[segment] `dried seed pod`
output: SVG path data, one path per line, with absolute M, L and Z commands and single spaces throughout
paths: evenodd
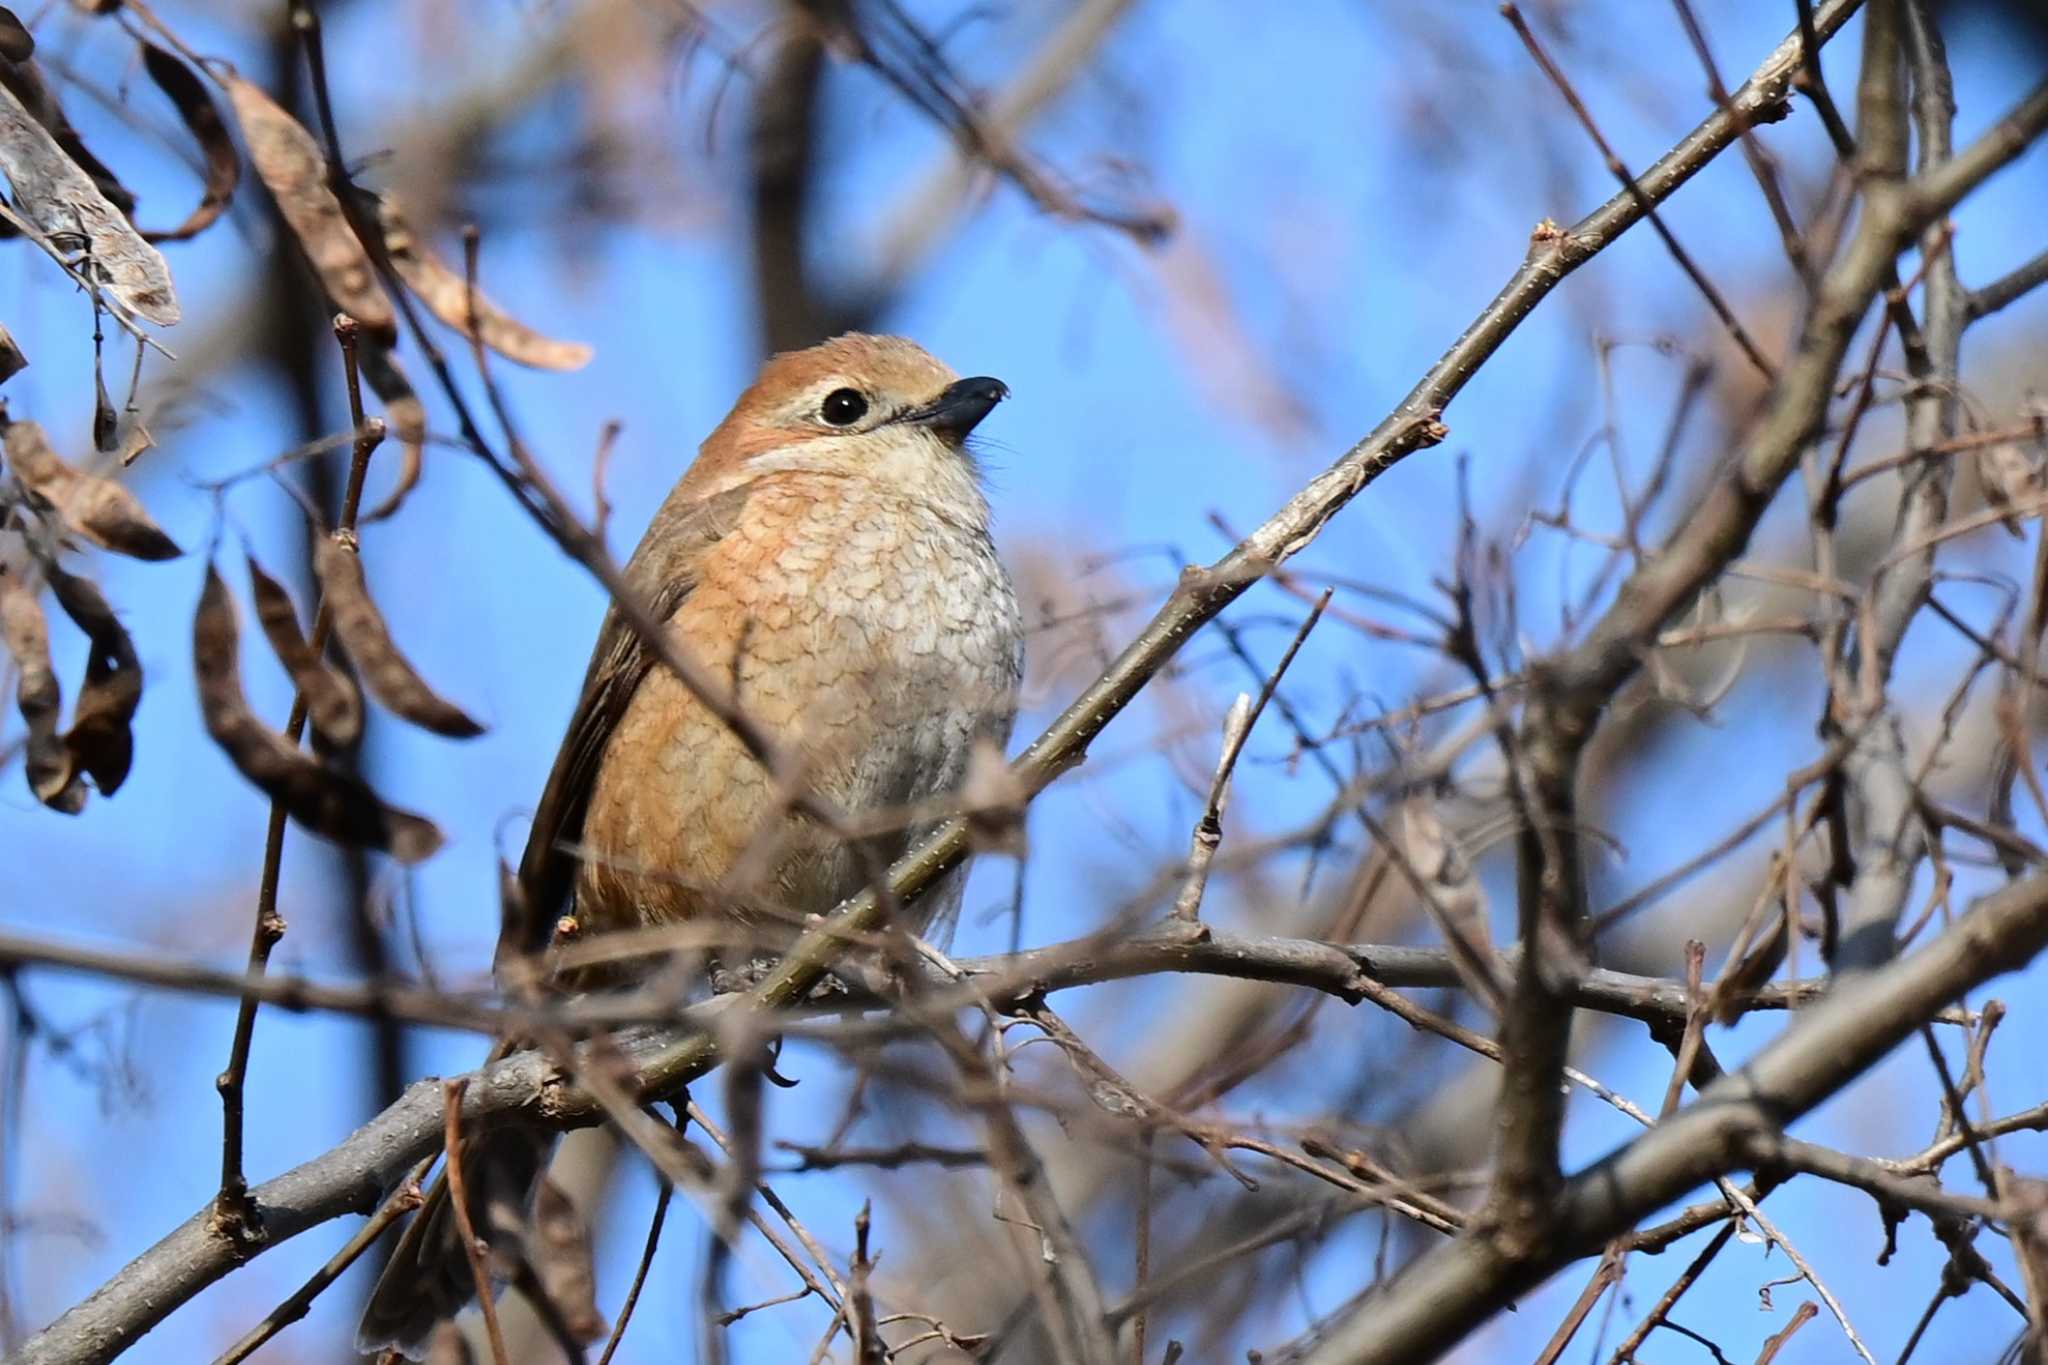
M 367 339 L 359 351 L 363 376 L 385 404 L 387 422 L 400 441 L 402 458 L 399 476 L 386 496 L 371 510 L 359 518 L 358 525 L 367 525 L 393 516 L 421 478 L 427 427 L 425 408 L 387 348 Z
M 325 156 L 310 132 L 257 86 L 232 73 L 223 77 L 255 171 L 268 189 L 335 306 L 355 318 L 369 333 L 388 339 L 396 337 L 393 305 L 377 278 L 369 256 L 328 183 Z
M 36 48 L 32 34 L 11 9 L 0 5 L 0 56 L 11 62 L 20 63 L 31 59 Z
M 2039 514 L 2038 503 L 2044 488 L 2043 470 L 2037 459 L 2017 441 L 2005 441 L 1980 449 L 1976 459 L 1979 481 L 1986 501 L 1992 509 L 2007 513 L 2002 519 L 2007 531 L 2016 538 L 2023 538 L 2022 521 Z
M 307 714 L 319 735 L 333 747 L 348 748 L 360 738 L 363 714 L 360 695 L 353 681 L 313 648 L 301 632 L 297 611 L 285 586 L 267 574 L 252 556 L 248 565 L 257 617 L 266 638 L 307 704 Z
M 984 735 L 972 743 L 958 798 L 959 812 L 965 817 L 973 847 L 979 851 L 1000 852 L 1020 859 L 1028 852 L 1024 814 L 1030 795 L 1027 786 L 1017 777 L 998 744 Z
M 443 323 L 520 365 L 554 371 L 581 369 L 594 355 L 590 345 L 548 338 L 510 316 L 479 289 L 472 290 L 463 273 L 452 269 L 414 234 L 393 197 L 388 194 L 377 197 L 376 214 L 391 265 L 405 284 Z
M 1749 997 L 1766 986 L 1786 959 L 1790 941 L 1790 916 L 1780 913 L 1775 915 L 1760 940 L 1751 946 L 1741 959 L 1724 967 L 1709 996 L 1708 1013 L 1718 1023 L 1729 1026 L 1742 1016 Z
M 96 363 L 94 372 L 95 386 L 95 404 L 92 426 L 93 442 L 96 451 L 102 454 L 112 453 L 116 449 L 119 424 L 119 417 L 105 383 L 103 372 Z
M 540 1287 L 558 1316 L 562 1328 L 579 1344 L 588 1344 L 604 1337 L 610 1328 L 597 1306 L 592 1246 L 586 1222 L 564 1190 L 543 1175 L 537 1187 L 532 1216 L 531 1236 L 527 1240 L 528 1255 Z
M 442 843 L 440 831 L 425 818 L 386 805 L 359 779 L 319 763 L 263 724 L 248 707 L 239 678 L 239 636 L 231 597 L 218 573 L 209 563 L 204 590 L 194 617 L 193 648 L 200 703 L 207 730 L 244 776 L 279 803 L 295 821 L 315 833 L 338 842 L 380 849 L 408 865 L 429 857 Z
M 170 272 L 163 258 L 134 228 L 114 198 L 131 198 L 73 135 L 30 66 L 8 65 L 0 74 L 0 164 L 15 192 L 15 202 L 24 217 L 51 238 L 83 239 L 92 276 L 115 306 L 160 326 L 174 325 L 181 316 Z M 44 105 L 57 127 L 47 126 L 34 107 Z M 70 149 L 62 144 L 69 133 Z
M 152 241 L 186 240 L 212 225 L 226 211 L 240 180 L 240 160 L 225 121 L 200 77 L 176 55 L 154 44 L 141 40 L 145 70 L 161 91 L 169 98 L 187 129 L 199 143 L 205 166 L 202 199 L 185 220 L 173 229 L 144 234 Z
M 124 486 L 101 476 L 83 473 L 63 461 L 51 447 L 40 425 L 30 421 L 12 421 L 5 424 L 3 440 L 7 461 L 21 482 L 56 509 L 67 525 L 97 546 L 145 560 L 165 560 L 182 554 L 176 543 L 151 519 L 138 499 Z
M 1397 837 L 1409 870 L 1423 883 L 1415 889 L 1446 940 L 1455 973 L 1477 1001 L 1497 1010 L 1507 994 L 1492 946 L 1485 899 L 1456 833 L 1445 824 L 1435 795 L 1420 791 L 1410 794 L 1400 807 Z
M 123 469 L 130 466 L 141 454 L 155 446 L 154 436 L 138 417 L 130 423 L 124 432 L 120 434 L 114 453 Z
M 396 715 L 435 733 L 454 738 L 469 738 L 483 733 L 483 727 L 431 689 L 395 645 L 386 622 L 369 593 L 358 554 L 329 538 L 324 538 L 316 545 L 314 567 L 339 640 L 348 652 L 370 694 Z
M 61 711 L 61 690 L 51 665 L 47 623 L 35 591 L 19 575 L 0 573 L 0 639 L 18 669 L 17 703 L 28 728 L 26 774 L 30 788 L 39 801 L 66 813 L 75 813 L 83 807 L 86 791 L 78 782 L 73 757 L 57 732 Z
M 74 708 L 73 722 L 64 740 L 78 768 L 87 773 L 103 795 L 111 795 L 122 785 L 131 767 L 133 754 L 132 721 L 142 695 L 143 673 L 131 638 L 96 585 L 52 566 L 48 574 L 57 600 L 70 618 L 91 640 L 83 683 Z
M 0 327 L 0 384 L 29 365 L 29 363 L 12 336 L 4 327 Z
M 5 83 L 28 111 L 50 134 L 58 146 L 80 170 L 84 172 L 107 201 L 125 217 L 131 215 L 136 203 L 135 197 L 85 144 L 32 60 L 20 60 L 0 65 L 0 83 Z
M 528 951 L 527 945 L 543 940 L 533 924 L 532 906 L 512 867 L 501 857 L 498 862 L 501 930 L 493 961 L 493 976 L 507 996 L 517 1002 L 529 999 L 541 981 L 539 958 Z

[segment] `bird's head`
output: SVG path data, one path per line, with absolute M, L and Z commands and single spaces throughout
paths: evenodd
M 963 378 L 915 343 L 899 337 L 847 334 L 809 348 L 774 356 L 703 445 L 691 481 L 723 483 L 785 470 L 870 479 L 913 495 L 951 487 L 972 473 L 966 438 L 1008 392 L 1004 383 L 989 377 Z

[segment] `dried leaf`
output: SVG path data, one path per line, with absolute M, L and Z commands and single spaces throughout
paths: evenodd
M 297 611 L 285 586 L 267 574 L 252 556 L 248 564 L 257 616 L 267 640 L 307 703 L 309 718 L 320 736 L 338 749 L 353 746 L 360 737 L 363 717 L 360 695 L 352 680 L 314 649 L 301 632 Z
M 1763 936 L 1749 947 L 1740 960 L 1726 965 L 1709 993 L 1706 1012 L 1717 1022 L 1725 1026 L 1734 1023 L 1744 1012 L 1750 996 L 1768 984 L 1786 958 L 1790 941 L 1790 921 L 1780 905 Z
M 2023 538 L 2022 522 L 2025 518 L 2040 514 L 2030 506 L 2039 500 L 2044 488 L 2043 470 L 2037 459 L 2018 442 L 2006 441 L 1978 450 L 1976 459 L 1979 481 L 1986 501 L 1991 508 L 2007 513 L 2003 518 L 2004 527 L 2016 538 Z
M 514 363 L 545 370 L 568 371 L 582 368 L 594 355 L 590 345 L 547 338 L 508 315 L 478 289 L 472 290 L 463 273 L 452 269 L 412 232 L 393 196 L 386 194 L 378 197 L 375 210 L 391 265 L 410 290 L 446 325 L 477 340 Z M 476 330 L 470 330 L 473 311 Z
M 596 1285 L 591 1242 L 585 1221 L 568 1196 L 552 1181 L 543 1176 L 537 1187 L 527 1254 L 542 1289 L 560 1316 L 562 1327 L 581 1345 L 604 1337 L 610 1328 L 595 1302 Z
M 141 42 L 145 69 L 158 88 L 171 100 L 185 126 L 199 144 L 205 160 L 204 186 L 201 201 L 176 228 L 144 234 L 152 241 L 189 240 L 214 223 L 228 207 L 240 180 L 240 160 L 225 122 L 201 78 L 176 55 L 145 40 Z
M 29 363 L 17 344 L 4 326 L 0 326 L 0 384 L 27 367 Z
M 11 8 L 0 6 L 0 56 L 12 62 L 19 63 L 28 61 L 34 55 L 35 45 L 32 35 Z
M 39 801 L 66 813 L 78 813 L 86 798 L 70 753 L 58 733 L 62 693 L 51 665 L 47 624 L 35 590 L 16 574 L 0 574 L 0 638 L 18 670 L 16 701 L 28 727 L 26 774 L 30 788 Z
M 405 864 L 416 863 L 431 855 L 442 844 L 441 832 L 425 818 L 386 805 L 359 779 L 318 762 L 262 723 L 248 707 L 239 678 L 239 634 L 231 598 L 217 571 L 209 563 L 204 590 L 194 619 L 193 647 L 200 702 L 207 730 L 246 778 L 277 801 L 295 821 L 315 833 L 338 842 L 381 849 Z
M 14 80 L 0 79 L 0 165 L 14 189 L 17 209 L 54 241 L 78 241 L 85 247 L 86 266 L 114 304 L 160 327 L 176 324 L 181 316 L 170 272 L 161 255 L 135 231 L 123 212 L 23 101 Z M 33 68 L 12 67 L 8 71 L 17 77 Z M 73 150 L 92 160 L 77 145 Z
M 104 477 L 81 472 L 64 462 L 54 451 L 39 424 L 31 421 L 10 421 L 4 426 L 4 450 L 9 464 L 22 484 L 52 505 L 70 528 L 96 545 L 143 560 L 173 559 L 183 551 L 153 520 L 133 493 L 122 485 Z
M 334 305 L 354 318 L 368 333 L 388 339 L 395 337 L 395 317 L 391 301 L 378 281 L 369 257 L 327 181 L 327 165 L 322 150 L 309 131 L 254 84 L 231 73 L 223 77 L 256 173 L 271 193 Z
M 1416 873 L 1429 884 L 1437 906 L 1477 949 L 1491 950 L 1491 938 L 1481 890 L 1458 839 L 1443 822 L 1436 800 L 1424 793 L 1415 793 L 1404 801 L 1400 809 L 1402 850 Z
M 394 515 L 421 477 L 427 428 L 426 410 L 404 374 L 386 348 L 370 340 L 360 350 L 362 374 L 386 406 L 386 421 L 401 443 L 402 461 L 399 476 L 390 491 L 375 507 L 359 518 L 359 526 L 374 523 Z
M 1418 790 L 1401 803 L 1398 839 L 1410 871 L 1423 883 L 1416 889 L 1445 940 L 1454 971 L 1476 1000 L 1497 1011 L 1507 992 L 1493 951 L 1484 896 L 1458 838 L 1443 820 L 1435 796 Z
M 112 454 L 117 446 L 119 417 L 106 386 L 103 373 L 96 362 L 94 369 L 95 389 L 95 404 L 92 428 L 94 447 L 101 454 Z
M 1004 853 L 1021 859 L 1027 854 L 1024 814 L 1031 792 L 1012 769 L 999 744 L 984 736 L 972 743 L 957 805 L 966 820 L 974 849 Z
M 132 422 L 118 441 L 114 453 L 123 469 L 130 466 L 141 454 L 155 446 L 153 435 L 139 418 Z
M 52 566 L 48 573 L 57 602 L 91 641 L 83 684 L 75 705 L 72 725 L 64 741 L 78 768 L 89 774 L 102 795 L 111 795 L 122 785 L 131 768 L 133 754 L 132 721 L 143 691 L 143 672 L 131 638 L 96 585 Z
M 534 922 L 532 905 L 513 868 L 501 857 L 498 862 L 500 909 L 500 934 L 493 961 L 493 976 L 507 996 L 516 1001 L 527 999 L 540 983 L 540 967 L 537 957 L 529 953 L 527 946 L 541 940 Z
M 136 202 L 134 196 L 84 143 L 32 61 L 0 62 L 0 82 L 7 85 L 30 113 L 52 136 L 61 150 L 89 177 L 100 192 L 125 218 L 131 215 Z
M 483 733 L 483 728 L 459 708 L 434 693 L 393 642 L 387 624 L 368 591 L 359 555 L 330 538 L 323 538 L 315 548 L 314 568 L 338 638 L 354 662 L 369 693 L 395 714 L 430 731 L 453 738 L 469 738 Z

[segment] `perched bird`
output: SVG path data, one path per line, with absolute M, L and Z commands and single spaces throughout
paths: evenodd
M 871 853 L 886 863 L 943 817 L 977 743 L 1006 741 L 1014 718 L 1022 648 L 1020 610 L 989 533 L 989 509 L 966 437 L 1008 392 L 994 378 L 963 378 L 904 338 L 851 334 L 769 360 L 658 510 L 626 569 L 628 587 L 753 722 L 799 759 L 796 779 L 858 821 Z M 615 604 L 603 621 L 578 702 L 537 810 L 519 876 L 534 952 L 565 913 L 580 937 L 633 928 L 687 925 L 713 931 L 715 957 L 730 966 L 787 943 L 805 916 L 823 913 L 867 884 L 862 859 L 842 835 L 791 809 L 790 791 L 648 648 Z M 465 1304 L 475 1285 L 444 1196 L 417 1215 L 370 1298 L 359 1347 L 419 1353 L 438 1322 Z M 478 1231 L 503 1224 L 481 1210 L 525 1204 L 547 1149 L 530 1134 L 485 1134 L 465 1147 L 465 1187 Z M 909 907 L 912 930 L 958 907 L 959 874 Z

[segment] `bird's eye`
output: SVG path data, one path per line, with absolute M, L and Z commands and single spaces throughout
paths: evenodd
M 845 427 L 859 421 L 869 411 L 869 403 L 863 394 L 852 388 L 839 388 L 826 395 L 821 407 L 821 414 L 825 422 L 834 426 Z

